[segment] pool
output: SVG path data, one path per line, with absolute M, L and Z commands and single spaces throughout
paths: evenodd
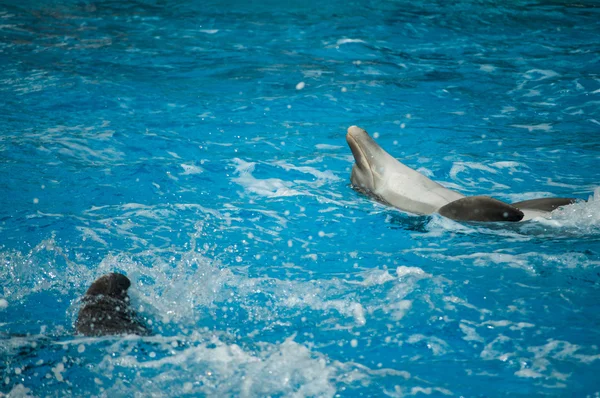
M 532 396 L 598 396 L 600 363 L 600 9 L 595 1 L 375 1 L 285 2 L 208 1 L 192 5 L 173 1 L 8 1 L 0 5 L 0 282 L 0 392 L 12 396 Z M 508 202 L 551 196 L 576 197 L 583 201 L 553 213 L 551 219 L 512 224 L 458 223 L 439 216 L 414 216 L 389 208 L 353 191 L 348 182 L 353 159 L 344 137 L 347 127 L 356 124 L 368 130 L 386 150 L 414 169 L 466 195 L 489 195 Z M 132 281 L 132 304 L 151 326 L 154 335 L 90 338 L 75 335 L 73 326 L 83 293 L 94 279 L 107 272 L 124 272 Z

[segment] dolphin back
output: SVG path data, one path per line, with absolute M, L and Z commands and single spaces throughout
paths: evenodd
M 569 205 L 574 203 L 578 200 L 575 198 L 541 198 L 537 199 L 529 200 L 513 203 L 511 205 L 519 209 L 526 210 L 536 210 L 548 212 L 551 212 L 559 207 Z

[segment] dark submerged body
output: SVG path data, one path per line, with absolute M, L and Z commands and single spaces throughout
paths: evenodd
M 560 207 L 574 203 L 578 200 L 574 198 L 543 198 L 524 201 L 511 204 L 508 204 L 486 196 L 473 196 L 463 198 L 450 203 L 439 209 L 438 213 L 443 216 L 458 221 L 480 221 L 484 222 L 495 221 L 503 221 L 516 222 L 523 219 L 524 213 L 520 210 L 536 210 L 550 212 Z
M 143 322 L 135 311 L 130 307 L 130 301 L 127 291 L 131 284 L 130 280 L 126 276 L 116 273 L 111 273 L 102 276 L 92 283 L 82 300 L 83 304 L 79 312 L 76 324 L 76 333 L 88 336 L 97 336 L 127 334 L 148 335 L 152 332 Z

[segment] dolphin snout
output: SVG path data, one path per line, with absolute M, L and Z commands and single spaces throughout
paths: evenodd
M 368 167 L 368 161 L 364 152 L 364 148 L 361 147 L 360 142 L 360 137 L 361 133 L 366 134 L 365 131 L 356 126 L 350 126 L 347 131 L 346 139 L 354 157 L 355 161 L 358 166 L 363 168 Z

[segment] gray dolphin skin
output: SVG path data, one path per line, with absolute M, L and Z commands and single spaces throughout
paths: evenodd
M 574 203 L 576 198 L 544 198 L 524 201 L 511 204 L 505 203 L 487 196 L 475 196 L 469 197 L 448 189 L 403 164 L 389 154 L 374 141 L 364 129 L 352 125 L 347 131 L 346 139 L 355 160 L 351 175 L 351 182 L 354 189 L 370 196 L 383 203 L 414 214 L 425 215 L 438 213 L 445 217 L 459 221 L 523 221 L 538 217 L 548 216 L 556 208 Z
M 127 291 L 131 284 L 130 280 L 124 275 L 117 273 L 111 273 L 102 276 L 92 283 L 82 300 L 83 304 L 79 312 L 76 324 L 76 333 L 88 336 L 99 336 L 128 334 L 149 335 L 151 332 L 138 316 L 136 312 L 131 308 Z

